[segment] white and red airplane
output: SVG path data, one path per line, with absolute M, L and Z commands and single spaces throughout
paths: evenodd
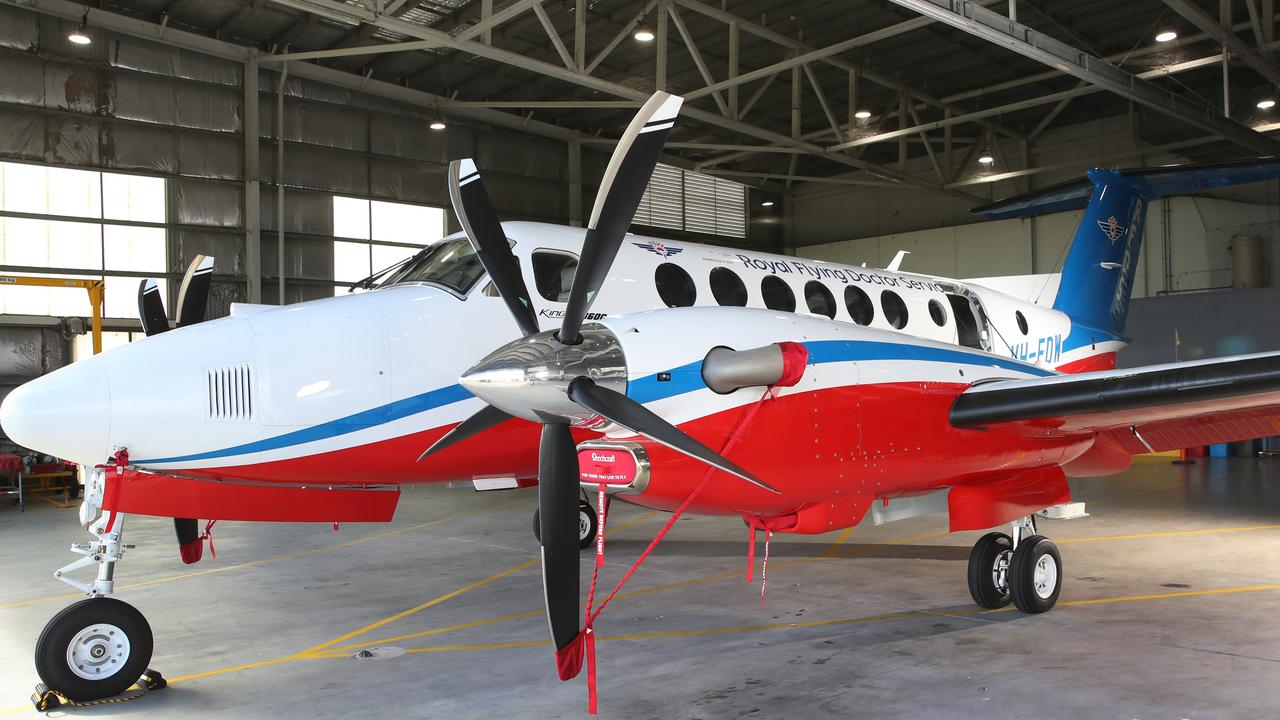
M 79 701 L 119 694 L 138 678 L 151 656 L 151 630 L 136 609 L 110 597 L 126 513 L 175 517 L 184 561 L 197 561 L 202 545 L 195 518 L 261 521 L 389 521 L 403 484 L 472 479 L 480 489 L 538 482 L 546 603 L 562 679 L 581 667 L 578 552 L 595 519 L 579 490 L 604 483 L 612 495 L 649 508 L 675 510 L 700 486 L 689 512 L 741 516 L 753 526 L 779 532 L 820 533 L 854 526 L 873 510 L 878 521 L 946 509 L 953 532 L 1012 524 L 1012 535 L 992 531 L 976 543 L 969 565 L 969 589 L 979 605 L 1045 612 L 1061 589 L 1061 558 L 1053 542 L 1035 533 L 1034 514 L 1071 500 L 1066 477 L 1106 475 L 1124 470 L 1134 454 L 1271 435 L 1280 427 L 1280 353 L 1116 370 L 1148 200 L 1162 195 L 1280 177 L 1278 161 L 1127 171 L 1090 170 L 1088 178 L 978 210 L 990 218 L 1085 207 L 1051 308 L 998 291 L 999 281 L 970 282 L 634 236 L 626 230 L 682 101 L 660 92 L 647 101 L 616 147 L 586 229 L 498 221 L 472 162 L 451 165 L 450 196 L 464 231 L 427 248 L 394 270 L 371 292 L 286 306 L 234 305 L 229 317 L 201 322 L 211 262 L 195 262 L 179 295 L 178 329 L 170 331 L 154 284 L 140 290 L 141 317 L 150 337 L 61 369 L 12 391 L 0 408 L 4 430 L 18 444 L 93 466 L 80 519 L 93 538 L 56 576 L 90 595 L 51 620 L 37 646 L 37 669 L 45 684 Z M 67 574 L 97 564 L 98 577 L 86 584 Z M 125 643 L 102 641 L 104 626 Z

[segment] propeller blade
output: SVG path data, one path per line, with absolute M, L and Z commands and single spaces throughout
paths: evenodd
M 202 555 L 203 546 L 200 540 L 199 520 L 190 518 L 173 518 L 173 522 L 181 556 L 185 564 L 192 564 L 199 561 Z
M 486 405 L 485 407 L 462 422 L 440 438 L 419 457 L 417 461 L 421 461 L 429 456 L 452 445 L 495 426 L 514 417 L 492 406 Z
M 148 278 L 141 281 L 138 290 L 138 305 L 139 319 L 142 325 L 145 335 L 149 337 L 169 330 L 169 323 L 157 283 L 154 279 Z
M 776 494 L 780 492 L 706 446 L 627 396 L 610 389 L 598 385 L 587 377 L 578 377 L 569 384 L 568 395 L 577 404 L 630 430 Z
M 551 633 L 557 652 L 557 663 L 562 681 L 574 677 L 580 669 L 581 657 L 571 661 L 573 650 L 563 653 L 579 633 L 579 553 L 578 538 L 579 470 L 576 446 L 568 425 L 563 423 L 546 423 L 542 428 L 539 455 L 539 518 L 545 605 Z
M 583 248 L 572 286 L 559 336 L 561 343 L 574 344 L 578 341 L 580 327 L 607 275 L 634 215 L 683 100 L 679 97 L 657 91 L 642 107 L 628 127 L 617 145 L 606 169 L 589 222 Z
M 198 254 L 191 262 L 179 288 L 176 319 L 178 327 L 184 327 L 204 321 L 215 258 Z
M 500 224 L 473 159 L 453 160 L 449 167 L 449 192 L 452 206 L 457 217 L 485 269 L 525 336 L 540 332 L 530 296 L 514 254 Z

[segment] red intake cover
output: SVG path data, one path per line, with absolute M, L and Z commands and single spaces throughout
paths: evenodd
M 578 453 L 581 482 L 593 484 L 628 485 L 635 479 L 637 471 L 636 461 L 631 453 L 623 449 L 582 448 Z

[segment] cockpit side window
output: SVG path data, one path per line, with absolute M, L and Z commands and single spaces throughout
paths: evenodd
M 464 297 L 484 274 L 484 269 L 472 246 L 465 236 L 444 240 L 424 250 L 407 262 L 382 284 L 383 287 L 397 284 L 426 283 L 440 286 Z
M 578 257 L 567 252 L 544 250 L 537 250 L 532 253 L 532 264 L 535 284 L 538 294 L 549 301 L 558 302 L 567 302 L 575 273 L 578 265 Z

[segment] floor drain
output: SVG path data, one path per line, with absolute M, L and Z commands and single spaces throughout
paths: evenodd
M 355 660 L 376 660 L 392 658 L 405 654 L 405 648 L 390 646 L 376 646 L 355 651 L 350 654 Z

